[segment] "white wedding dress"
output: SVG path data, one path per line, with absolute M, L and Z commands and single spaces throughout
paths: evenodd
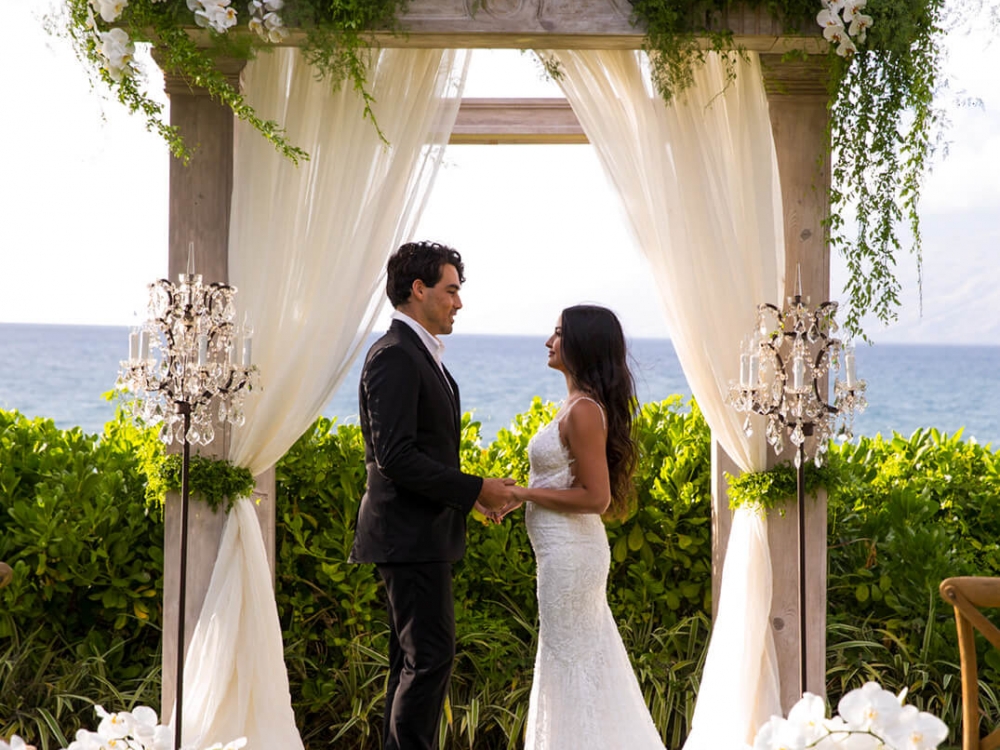
M 595 514 L 560 513 L 527 502 L 526 525 L 537 563 L 537 591 L 540 620 L 539 641 L 527 720 L 525 750 L 662 750 L 664 746 L 650 716 L 607 601 L 606 591 L 610 562 L 610 549 L 602 518 Z M 557 489 L 568 489 L 573 481 L 571 457 L 558 436 L 561 415 L 538 431 L 529 444 L 530 486 Z

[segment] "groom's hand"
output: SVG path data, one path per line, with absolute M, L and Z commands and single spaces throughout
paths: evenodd
M 513 493 L 514 480 L 510 478 L 484 478 L 481 491 L 476 502 L 491 512 L 496 513 L 501 511 L 515 500 Z

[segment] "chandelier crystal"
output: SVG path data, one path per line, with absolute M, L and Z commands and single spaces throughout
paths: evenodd
M 748 437 L 754 433 L 750 414 L 765 416 L 765 438 L 778 454 L 784 450 L 786 437 L 797 448 L 794 460 L 797 468 L 805 456 L 821 466 L 831 437 L 837 435 L 849 440 L 853 437 L 854 415 L 866 408 L 866 381 L 857 379 L 854 347 L 836 336 L 839 329 L 836 319 L 838 304 L 832 301 L 823 302 L 813 310 L 800 293 L 788 298 L 784 311 L 769 303 L 758 305 L 755 331 L 742 342 L 740 357 L 740 382 L 731 384 L 727 400 L 736 410 L 748 413 L 743 427 Z M 833 392 L 834 398 L 831 404 L 826 394 Z
M 129 359 L 121 362 L 116 388 L 131 395 L 130 404 L 132 417 L 148 425 L 160 425 L 159 437 L 167 445 L 184 442 L 205 446 L 215 439 L 215 424 L 231 423 L 239 426 L 245 422 L 243 404 L 247 393 L 258 387 L 258 369 L 252 362 L 253 329 L 246 318 L 242 325 L 236 324 L 235 287 L 219 282 L 204 284 L 201 274 L 194 273 L 191 251 L 186 273 L 179 274 L 177 284 L 161 279 L 149 285 L 148 319 L 129 333 Z M 190 411 L 190 423 L 185 432 L 184 411 Z

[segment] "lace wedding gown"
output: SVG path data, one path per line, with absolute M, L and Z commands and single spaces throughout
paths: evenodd
M 525 750 L 663 750 L 663 745 L 640 692 L 639 686 L 607 602 L 606 589 L 610 563 L 610 547 L 600 515 L 561 513 L 527 502 L 526 513 L 527 530 L 536 558 L 540 630 L 527 721 Z M 568 489 L 573 481 L 570 456 L 559 437 L 559 417 L 538 431 L 529 444 L 530 486 L 558 489 Z

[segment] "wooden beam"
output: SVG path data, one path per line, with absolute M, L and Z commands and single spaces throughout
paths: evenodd
M 450 140 L 451 144 L 581 144 L 589 142 L 567 99 L 557 98 L 467 98 L 462 100 L 457 119 Z
M 533 49 L 641 49 L 645 39 L 645 28 L 636 23 L 629 0 L 410 0 L 399 20 L 400 34 L 377 30 L 369 39 L 381 47 Z M 800 27 L 784 26 L 773 18 L 764 7 L 754 8 L 737 5 L 724 11 L 692 10 L 686 24 L 687 28 L 731 33 L 735 47 L 762 53 L 783 54 L 796 50 L 810 54 L 827 54 L 829 47 L 818 24 L 808 22 Z M 283 45 L 300 47 L 307 37 L 304 31 L 293 29 Z M 201 45 L 209 42 L 208 31 L 193 28 L 190 33 Z M 707 32 L 700 42 L 703 48 L 712 48 Z

